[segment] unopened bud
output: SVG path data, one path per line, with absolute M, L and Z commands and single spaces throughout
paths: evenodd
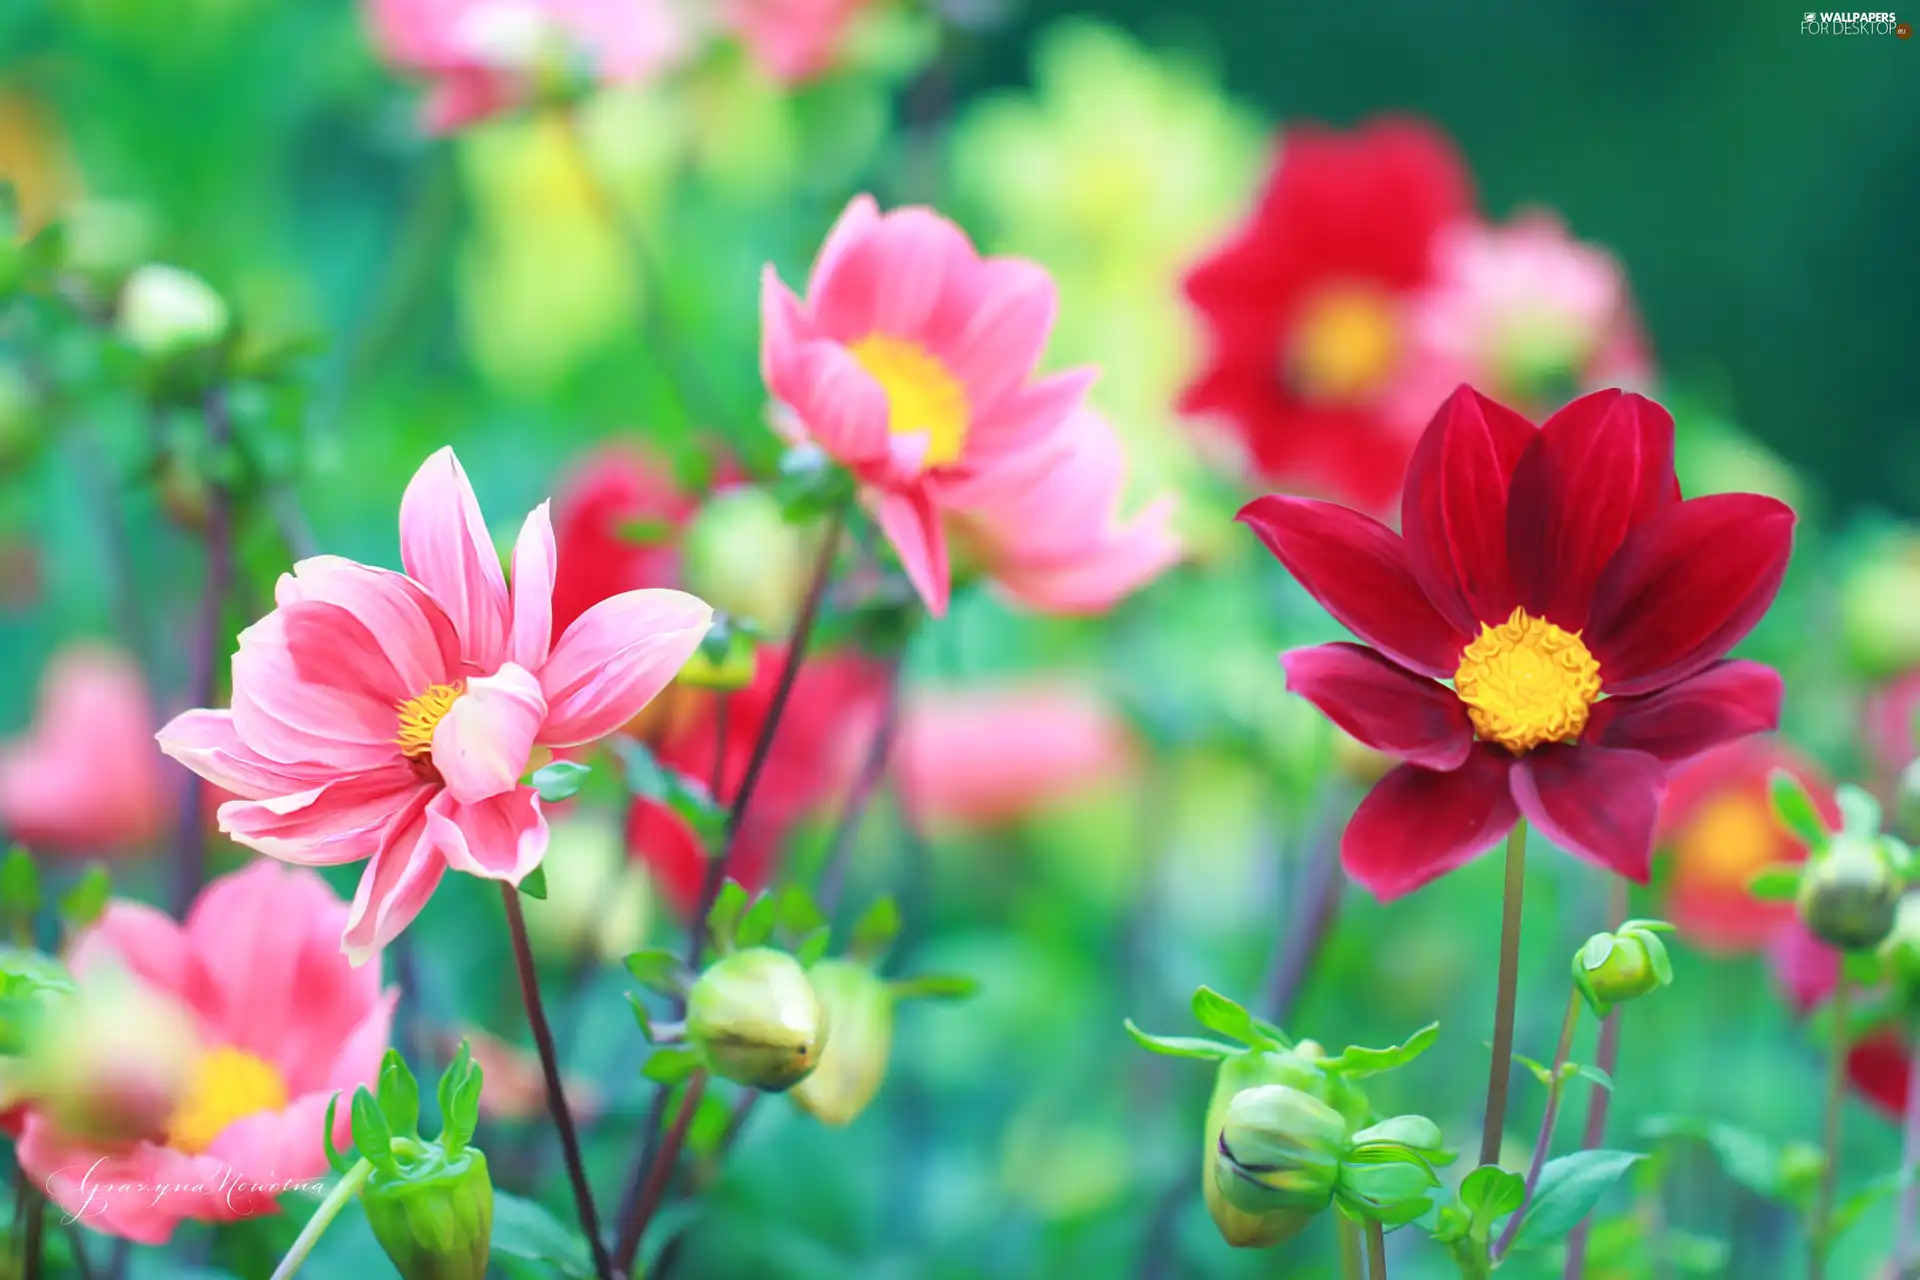
M 895 997 L 886 983 L 868 966 L 851 960 L 828 959 L 818 962 L 807 974 L 825 1009 L 832 1033 L 821 1050 L 815 1070 L 792 1089 L 795 1103 L 824 1124 L 835 1125 L 849 1124 L 873 1099 L 885 1076 L 889 1060 Z
M 1257 1209 L 1239 1207 L 1253 1192 L 1237 1188 L 1230 1199 L 1221 1177 L 1222 1145 L 1226 1138 L 1227 1121 L 1235 1101 L 1249 1090 L 1276 1085 L 1305 1092 L 1324 1089 L 1330 1078 L 1297 1052 L 1248 1052 L 1222 1060 L 1206 1118 L 1201 1182 L 1204 1198 L 1213 1221 L 1226 1244 L 1236 1248 L 1267 1248 L 1301 1233 L 1315 1217 L 1315 1210 L 1283 1205 Z
M 161 1136 L 190 1095 L 200 1048 L 190 1014 L 174 1001 L 154 993 L 123 975 L 102 973 L 95 975 L 69 998 L 50 1010 L 30 1049 L 22 1073 L 22 1088 L 62 1135 L 111 1150 Z
M 1902 891 L 1901 881 L 1874 840 L 1843 832 L 1804 872 L 1797 900 L 1798 911 L 1811 932 L 1823 941 L 1841 950 L 1861 950 L 1876 947 L 1893 928 Z
M 128 279 L 121 294 L 118 324 L 122 337 L 149 357 L 158 359 L 210 347 L 224 339 L 230 321 L 226 303 L 207 283 L 191 273 L 170 266 L 151 264 L 139 268 Z
M 728 614 L 753 620 L 771 633 L 783 633 L 792 625 L 807 584 L 810 555 L 806 537 L 786 519 L 778 499 L 762 488 L 742 485 L 724 489 L 710 498 L 689 523 L 682 542 L 683 579 L 686 589 Z
M 793 956 L 767 948 L 750 948 L 721 958 L 703 973 L 689 993 L 686 1022 L 687 1040 L 700 1053 L 705 1066 L 716 1075 L 753 1088 L 777 1092 L 789 1089 L 813 1072 L 828 1036 L 827 1013 L 805 970 Z
M 1226 1202 L 1246 1213 L 1260 1214 L 1278 1210 L 1298 1210 L 1316 1214 L 1329 1206 L 1349 1140 L 1347 1121 L 1331 1107 L 1308 1094 L 1285 1085 L 1267 1085 L 1241 1091 L 1228 1103 L 1213 1165 L 1214 1180 Z
M 1657 921 L 1627 921 L 1616 932 L 1595 934 L 1576 953 L 1572 962 L 1572 981 L 1597 1018 L 1606 1016 L 1615 1005 L 1649 994 L 1672 982 L 1672 967 L 1664 945 L 1653 930 L 1671 927 Z
M 494 1198 L 485 1156 L 477 1149 L 465 1146 L 450 1155 L 436 1146 L 428 1147 L 429 1160 L 406 1165 L 397 1178 L 376 1169 L 360 1195 L 372 1232 L 403 1280 L 483 1280 L 489 1264 Z
M 548 856 L 543 863 L 548 891 L 545 900 L 526 899 L 525 914 L 530 940 L 539 957 L 564 961 L 615 960 L 639 949 L 644 943 L 652 907 L 652 892 L 644 870 L 627 856 L 621 825 L 606 815 L 583 811 L 552 819 Z

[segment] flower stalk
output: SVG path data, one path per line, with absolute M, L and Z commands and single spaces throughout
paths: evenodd
M 1507 841 L 1501 944 L 1496 1001 L 1493 1049 L 1480 1154 L 1480 1164 L 1499 1164 L 1511 1073 L 1515 1004 L 1525 877 L 1526 825 L 1524 819 L 1517 821 Z
M 1909 1065 L 1908 1090 L 1904 1116 L 1902 1168 L 1907 1174 L 1899 1197 L 1893 1258 L 1895 1276 L 1904 1277 L 1920 1274 L 1920 1249 L 1916 1249 L 1916 1233 L 1920 1220 L 1920 1180 L 1915 1177 L 1920 1167 L 1920 1051 L 1912 1055 Z M 1909 1044 L 1919 1043 L 1914 1036 L 1920 1036 L 1920 1017 L 1910 1023 Z
M 232 496 L 219 477 L 209 477 L 203 538 L 205 562 L 201 604 L 192 662 L 190 705 L 200 707 L 216 706 L 220 661 L 225 652 L 224 610 L 233 575 Z M 197 776 L 185 779 L 173 855 L 173 913 L 182 919 L 205 879 L 206 842 L 204 783 Z M 231 415 L 223 389 L 217 387 L 207 392 L 202 404 L 208 453 L 217 457 L 229 447 L 232 434 Z
M 1384 1243 L 1384 1230 L 1381 1222 L 1369 1220 L 1366 1226 L 1366 1248 L 1370 1280 L 1387 1280 L 1388 1275 Z
M 1570 996 L 1548 1078 L 1548 1097 L 1526 1179 L 1524 1195 L 1520 1206 L 1509 1218 L 1506 1226 L 1494 1247 L 1493 1257 L 1496 1261 L 1504 1255 L 1510 1246 L 1536 1190 L 1550 1150 L 1564 1088 L 1563 1070 L 1568 1060 L 1583 1001 L 1580 991 L 1575 990 Z
M 1832 1237 L 1831 1222 L 1841 1145 L 1841 1119 L 1846 1080 L 1850 984 L 1843 972 L 1836 983 L 1831 1004 L 1831 1048 L 1824 1107 L 1822 1151 L 1823 1163 L 1815 1201 L 1809 1220 L 1809 1280 L 1823 1280 Z
M 290 1280 L 298 1271 L 338 1214 L 358 1193 L 372 1171 L 373 1165 L 363 1157 L 338 1181 L 323 1200 L 273 1272 L 270 1280 Z

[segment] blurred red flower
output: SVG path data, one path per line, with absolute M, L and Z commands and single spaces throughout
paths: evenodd
M 556 640 L 571 622 L 595 603 L 627 589 L 678 585 L 677 534 L 697 511 L 698 498 L 681 490 L 668 466 L 640 450 L 614 446 L 586 455 L 563 483 L 554 504 L 553 522 L 559 555 L 553 594 L 553 634 Z
M 1721 660 L 1771 605 L 1787 566 L 1795 516 L 1775 499 L 1739 493 L 1681 501 L 1672 466 L 1673 421 L 1663 408 L 1641 397 L 1608 390 L 1577 399 L 1540 427 L 1464 386 L 1443 405 L 1412 455 L 1402 502 L 1403 536 L 1368 517 L 1331 503 L 1272 494 L 1249 503 L 1239 515 L 1310 593 L 1367 644 L 1333 643 L 1282 654 L 1289 685 L 1362 743 L 1405 760 L 1373 788 L 1346 829 L 1342 851 L 1347 873 L 1383 901 L 1413 890 L 1495 845 L 1521 815 L 1562 848 L 1640 882 L 1647 880 L 1655 825 L 1669 769 L 1718 744 L 1776 727 L 1782 688 L 1777 672 L 1754 662 Z
M 1841 954 L 1818 940 L 1796 918 L 1780 932 L 1770 953 L 1775 977 L 1798 1013 L 1810 1013 L 1832 995 L 1841 974 Z M 1912 1066 L 1911 1049 L 1906 1039 L 1894 1028 L 1886 1027 L 1868 1033 L 1850 1047 L 1846 1067 L 1851 1085 L 1866 1099 L 1893 1116 L 1904 1115 L 1909 1092 Z
M 1882 684 L 1869 695 L 1864 712 L 1864 734 L 1877 785 L 1889 790 L 1896 784 L 1903 770 L 1920 752 L 1920 670 L 1906 672 Z
M 1373 512 L 1391 504 L 1416 435 L 1386 404 L 1404 353 L 1403 302 L 1432 278 L 1432 243 L 1442 228 L 1473 213 L 1471 178 L 1450 140 L 1418 119 L 1382 118 L 1346 135 L 1309 127 L 1295 129 L 1284 139 L 1276 165 L 1247 223 L 1191 271 L 1185 286 L 1210 338 L 1210 362 L 1181 397 L 1184 412 L 1219 415 L 1236 428 L 1255 464 L 1269 481 L 1321 492 Z
M 1756 737 L 1717 747 L 1673 771 L 1660 813 L 1656 842 L 1673 853 L 1673 868 L 1666 913 L 1693 942 L 1710 951 L 1737 952 L 1761 948 L 1795 917 L 1792 904 L 1757 901 L 1746 888 L 1753 874 L 1771 864 L 1804 861 L 1808 849 L 1786 832 L 1772 812 L 1767 778 L 1775 769 L 1784 769 L 1806 784 L 1829 827 L 1838 828 L 1841 818 L 1828 779 L 1784 742 L 1770 737 Z

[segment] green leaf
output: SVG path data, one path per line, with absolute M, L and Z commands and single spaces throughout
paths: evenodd
M 345 1175 L 353 1167 L 345 1156 L 335 1147 L 334 1136 L 338 1101 L 340 1096 L 337 1091 L 330 1097 L 324 1117 L 322 1139 L 324 1153 L 329 1164 L 337 1174 Z
M 778 902 L 779 928 L 793 938 L 804 938 L 827 926 L 829 922 L 805 886 L 796 884 L 788 887 L 780 895 Z
M 1638 1153 L 1608 1150 L 1585 1150 L 1547 1161 L 1512 1244 L 1513 1249 L 1542 1247 L 1565 1238 L 1592 1210 L 1632 1165 L 1646 1157 Z
M 591 1280 L 593 1273 L 587 1257 L 584 1241 L 538 1203 L 496 1189 L 494 1193 L 491 1247 L 493 1254 L 539 1264 L 541 1275 L 561 1280 Z
M 1525 1197 L 1525 1180 L 1521 1176 L 1494 1165 L 1482 1165 L 1468 1173 L 1461 1183 L 1459 1195 L 1460 1203 L 1471 1212 L 1489 1222 L 1510 1213 L 1519 1208 Z
M 957 1000 L 973 996 L 979 990 L 979 982 L 970 976 L 955 974 L 924 974 L 894 982 L 891 986 L 897 999 L 911 999 Z
M 641 1072 L 644 1078 L 662 1084 L 675 1084 L 687 1078 L 701 1065 L 699 1054 L 690 1047 L 680 1046 L 656 1048 L 643 1065 Z
M 799 941 L 792 951 L 797 961 L 805 968 L 810 968 L 825 955 L 831 943 L 831 929 L 823 925 Z
M 1730 1180 L 1765 1199 L 1776 1199 L 1781 1193 L 1781 1150 L 1778 1145 L 1761 1136 L 1728 1124 L 1689 1117 L 1666 1116 L 1652 1118 L 1641 1125 L 1641 1135 L 1652 1140 L 1691 1138 L 1706 1144 Z
M 391 1151 L 392 1133 L 373 1094 L 363 1085 L 356 1089 L 350 1108 L 350 1125 L 354 1143 L 364 1157 L 384 1173 L 395 1174 L 397 1170 Z
M 728 879 L 723 884 L 708 915 L 708 930 L 715 947 L 724 953 L 733 949 L 736 925 L 748 903 L 747 891 L 736 880 Z
M 1375 1142 L 1395 1143 L 1421 1152 L 1439 1149 L 1443 1144 L 1443 1137 L 1438 1125 L 1429 1118 L 1419 1115 L 1402 1115 L 1389 1118 L 1353 1134 L 1351 1141 L 1355 1146 Z
M 1197 1021 L 1204 1027 L 1230 1039 L 1257 1048 L 1262 1038 L 1254 1026 L 1251 1014 L 1240 1004 L 1206 986 L 1199 986 L 1192 996 L 1192 1011 Z
M 666 802 L 671 790 L 667 772 L 647 745 L 631 738 L 617 737 L 611 740 L 614 751 L 621 759 L 626 788 L 634 797 Z
M 1879 834 L 1883 815 L 1879 801 L 1865 790 L 1851 784 L 1842 784 L 1835 790 L 1835 798 L 1842 815 L 1843 829 L 1850 834 L 1865 838 L 1873 838 Z
M 687 984 L 687 972 L 680 956 L 668 949 L 654 947 L 633 952 L 625 958 L 625 967 L 638 981 L 650 989 L 665 995 L 674 996 L 684 994 Z
M 554 803 L 567 800 L 577 794 L 592 771 L 591 766 L 571 760 L 555 760 L 534 772 L 530 781 L 544 803 Z
M 463 1039 L 438 1084 L 436 1094 L 441 1115 L 441 1142 L 450 1153 L 458 1151 L 469 1142 L 478 1124 L 478 1098 L 483 1076 L 481 1069 L 473 1060 L 469 1043 Z
M 1786 830 L 1809 848 L 1816 851 L 1824 847 L 1829 839 L 1829 834 L 1810 794 L 1798 778 L 1784 770 L 1775 770 L 1769 777 L 1769 791 L 1775 816 Z
M 879 958 L 891 947 L 903 924 L 897 902 L 891 895 L 884 895 L 875 901 L 853 926 L 847 949 L 849 954 L 856 958 L 870 960 Z
M 1829 1221 L 1828 1228 L 1830 1238 L 1836 1238 L 1849 1229 L 1858 1218 L 1882 1201 L 1899 1192 L 1903 1184 L 1901 1173 L 1896 1171 L 1876 1177 L 1837 1204 Z
M 1144 1032 L 1130 1018 L 1124 1021 L 1124 1027 L 1137 1044 L 1151 1052 L 1167 1056 L 1214 1060 L 1220 1060 L 1247 1052 L 1243 1046 L 1225 1044 L 1197 1037 L 1159 1036 Z
M 635 1018 L 636 1023 L 644 1039 L 651 1044 L 655 1040 L 651 1016 L 644 1003 L 635 993 L 625 993 Z
M 1841 953 L 1841 966 L 1843 974 L 1850 983 L 1857 986 L 1875 986 L 1883 979 L 1883 963 L 1878 951 L 1847 951 Z
M 1255 1029 L 1269 1041 L 1283 1049 L 1291 1049 L 1295 1046 L 1292 1038 L 1277 1024 L 1255 1015 L 1253 1022 Z
M 417 1082 L 398 1050 L 389 1048 L 382 1060 L 376 1084 L 376 1101 L 393 1134 L 412 1138 L 418 1136 L 419 1094 Z
M 1549 1067 L 1524 1055 L 1513 1053 L 1512 1059 L 1528 1069 L 1537 1079 L 1541 1084 L 1551 1084 L 1553 1073 Z
M 547 900 L 548 890 L 544 867 L 537 866 L 523 877 L 518 887 L 520 893 L 532 899 L 542 901 Z
M 734 941 L 736 946 L 743 949 L 763 946 L 772 938 L 777 922 L 777 905 L 773 895 L 764 892 L 757 896 L 741 916 L 735 931 Z
M 1670 922 L 1655 918 L 1631 918 L 1621 923 L 1614 932 L 1623 933 L 1630 930 L 1658 933 L 1668 933 L 1677 932 L 1677 926 Z
M 1576 1072 L 1577 1076 L 1588 1080 L 1597 1086 L 1611 1092 L 1615 1086 L 1610 1074 L 1597 1066 L 1579 1065 Z
M 0 862 L 0 908 L 12 916 L 29 918 L 39 911 L 42 899 L 38 872 L 32 859 L 24 848 L 16 844 Z
M 1440 1023 L 1434 1022 L 1414 1033 L 1402 1044 L 1378 1050 L 1351 1045 L 1334 1058 L 1325 1060 L 1321 1065 L 1326 1072 L 1359 1078 L 1376 1074 L 1405 1065 L 1423 1054 L 1438 1038 Z
M 1650 968 L 1661 987 L 1670 986 L 1674 980 L 1674 974 L 1669 953 L 1664 944 L 1656 935 L 1640 931 L 1639 939 L 1645 948 Z
M 1800 864 L 1775 864 L 1759 870 L 1748 880 L 1747 889 L 1749 896 L 1761 901 L 1774 902 L 1791 901 L 1797 896 L 1804 867 Z
M 60 916 L 69 930 L 78 931 L 94 924 L 104 911 L 111 893 L 111 877 L 105 869 L 98 866 L 90 866 L 61 899 L 59 907 Z

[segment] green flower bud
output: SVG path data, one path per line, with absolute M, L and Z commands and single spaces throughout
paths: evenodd
M 1574 956 L 1571 968 L 1573 982 L 1597 1018 L 1606 1016 L 1615 1005 L 1649 994 L 1673 981 L 1671 965 L 1664 946 L 1651 927 L 1668 928 L 1663 922 L 1627 921 L 1617 932 L 1594 934 Z
M 1902 891 L 1901 881 L 1874 841 L 1847 832 L 1836 836 L 1826 852 L 1814 860 L 1803 875 L 1797 901 L 1798 910 L 1807 927 L 1821 940 L 1846 951 L 1876 947 L 1892 931 Z
M 820 1051 L 816 1069 L 792 1089 L 792 1096 L 797 1105 L 826 1125 L 847 1125 L 871 1102 L 884 1079 L 889 1061 L 894 1005 L 893 991 L 866 965 L 838 958 L 819 961 L 807 974 L 824 1007 L 832 1034 Z
M 364 1187 L 360 1197 L 373 1233 L 403 1280 L 483 1280 L 489 1264 L 494 1199 L 485 1156 L 476 1148 L 464 1147 L 449 1156 L 437 1143 L 424 1147 L 425 1159 L 401 1164 L 395 1174 L 376 1169 Z
M 1789 1202 L 1803 1202 L 1812 1195 L 1825 1170 L 1826 1157 L 1819 1147 L 1803 1142 L 1794 1142 L 1786 1145 L 1780 1153 L 1777 1169 L 1778 1179 L 1782 1194 Z
M 786 520 L 779 500 L 765 489 L 742 485 L 722 490 L 707 501 L 687 527 L 681 546 L 684 588 L 729 614 L 753 620 L 770 632 L 782 633 L 791 626 L 806 588 L 812 551 L 800 530 Z
M 1317 1213 L 1329 1206 L 1350 1138 L 1346 1120 L 1331 1107 L 1308 1094 L 1285 1085 L 1266 1085 L 1240 1091 L 1228 1102 L 1212 1166 L 1215 1184 L 1226 1202 L 1242 1212 L 1257 1214 L 1289 1209 Z
M 686 1020 L 687 1041 L 700 1055 L 707 1070 L 748 1087 L 782 1092 L 806 1078 L 816 1067 L 828 1033 L 827 1011 L 804 969 L 790 954 L 766 948 L 750 948 L 721 958 L 702 974 L 689 995 Z
M 191 273 L 166 265 L 150 264 L 137 269 L 126 282 L 120 300 L 118 323 L 122 336 L 135 347 L 152 358 L 163 358 L 213 346 L 225 336 L 231 319 L 225 302 L 207 283 Z
M 1283 1085 L 1316 1096 L 1328 1087 L 1328 1077 L 1308 1060 L 1292 1052 L 1248 1052 L 1222 1060 L 1207 1115 L 1202 1156 L 1202 1190 L 1209 1212 L 1224 1241 L 1235 1248 L 1267 1248 L 1301 1233 L 1315 1217 L 1314 1210 L 1298 1207 L 1276 1206 L 1254 1210 L 1242 1209 L 1228 1196 L 1215 1175 L 1227 1119 L 1234 1100 L 1244 1092 L 1268 1085 Z

